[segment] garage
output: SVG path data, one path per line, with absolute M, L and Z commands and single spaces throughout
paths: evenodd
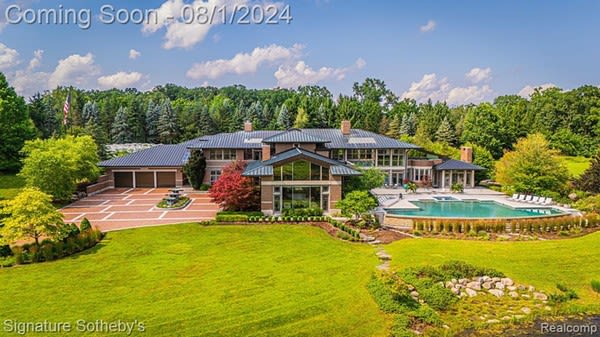
M 157 172 L 156 176 L 157 182 L 157 187 L 175 187 L 176 185 L 176 176 L 175 172 Z
M 135 172 L 135 187 L 138 188 L 154 188 L 155 186 L 154 176 L 154 172 Z
M 133 188 L 133 173 L 131 172 L 114 172 L 114 183 L 116 188 Z

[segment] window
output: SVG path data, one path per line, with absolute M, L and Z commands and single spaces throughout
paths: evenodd
M 283 186 L 274 188 L 274 211 L 282 211 L 288 209 L 317 208 L 321 208 L 326 211 L 329 207 L 329 186 L 295 186 L 293 187 Z
M 348 161 L 365 161 L 372 160 L 372 150 L 370 149 L 352 149 L 347 151 L 347 157 Z
M 253 160 L 261 160 L 262 156 L 262 150 L 252 149 L 245 149 L 244 152 L 244 160 L 248 161 Z
M 212 149 L 214 150 L 209 150 L 209 157 L 208 155 L 209 160 L 227 160 L 225 161 L 233 160 L 231 161 L 236 160 L 237 155 L 235 149 Z
M 215 183 L 217 181 L 221 174 L 221 170 L 211 170 L 210 173 L 210 181 L 211 185 Z
M 392 158 L 391 162 L 392 162 L 391 166 L 394 166 L 399 167 L 404 165 L 404 157 L 401 149 L 395 149 L 393 150 L 392 151 Z
M 273 168 L 274 181 L 306 181 L 313 180 L 311 181 L 329 180 L 329 168 L 320 166 L 320 165 L 301 160 L 298 161 L 287 163 L 281 166 L 277 166 Z
M 389 150 L 384 149 L 380 149 L 379 151 L 378 149 L 378 156 L 377 165 L 380 166 L 390 166 L 390 155 Z
M 344 160 L 344 150 L 342 149 L 335 149 L 331 151 L 331 155 L 332 159 L 339 160 Z

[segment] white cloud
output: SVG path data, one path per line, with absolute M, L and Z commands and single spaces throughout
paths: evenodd
M 430 32 L 434 31 L 437 25 L 437 23 L 433 20 L 429 20 L 426 25 L 420 26 L 420 31 L 424 33 Z
M 37 49 L 39 50 L 34 51 L 34 56 L 30 61 L 27 69 L 30 71 L 31 71 L 37 68 L 41 65 L 41 63 L 43 56 L 44 50 Z
M 479 86 L 475 85 L 464 87 L 457 86 L 453 87 L 446 77 L 439 79 L 435 73 L 425 74 L 419 82 L 413 82 L 408 90 L 402 94 L 402 98 L 409 98 L 421 102 L 431 99 L 433 101 L 444 101 L 452 105 L 456 105 L 472 103 L 478 103 L 487 99 L 494 93 L 489 85 Z
M 250 53 L 239 53 L 230 59 L 219 59 L 195 64 L 187 71 L 187 77 L 198 80 L 201 79 L 215 79 L 227 74 L 235 74 L 239 75 L 255 73 L 260 65 L 267 63 L 281 62 L 293 59 L 298 57 L 304 47 L 298 43 L 289 48 L 276 45 L 272 45 L 265 47 L 257 47 Z
M 16 65 L 20 62 L 19 57 L 19 53 L 14 49 L 12 49 L 8 47 L 2 43 L 0 43 L 0 71 L 3 70 L 10 68 Z
M 136 59 L 141 56 L 141 52 L 138 51 L 134 49 L 130 49 L 129 54 L 129 59 L 135 60 Z
M 480 68 L 477 67 L 473 68 L 465 75 L 466 79 L 475 84 L 481 82 L 488 81 L 492 78 L 491 74 L 492 72 L 491 68 L 487 67 L 488 68 Z
M 246 5 L 252 0 L 195 0 L 191 3 L 187 4 L 182 0 L 166 0 L 159 8 L 155 9 L 155 15 L 151 15 L 151 20 L 143 25 L 142 32 L 152 34 L 166 27 L 165 41 L 162 47 L 166 49 L 183 48 L 189 48 L 204 40 L 212 27 L 221 24 L 221 15 L 215 8 L 226 8 L 230 9 L 236 6 Z M 199 22 L 199 20 L 190 20 L 190 15 L 191 11 L 182 9 L 189 7 L 190 8 L 205 8 L 210 15 L 215 12 L 214 18 L 207 23 Z M 265 6 L 274 5 L 278 6 L 278 3 L 269 3 L 266 1 L 253 1 L 258 5 Z M 230 19 L 231 13 L 229 12 L 226 19 Z M 198 11 L 196 10 L 196 16 L 198 16 Z M 186 17 L 182 17 L 185 13 Z
M 558 87 L 555 84 L 551 83 L 546 83 L 544 84 L 538 85 L 536 86 L 528 85 L 523 88 L 519 91 L 518 95 L 523 97 L 525 98 L 529 98 L 536 88 L 539 88 L 543 90 L 554 87 Z
M 100 73 L 100 69 L 94 62 L 94 58 L 93 54 L 89 53 L 85 55 L 73 54 L 64 59 L 60 60 L 55 70 L 50 76 L 48 82 L 49 88 L 54 88 L 58 86 L 67 86 L 72 85 L 80 87 L 87 87 L 89 84 L 91 79 Z
M 97 79 L 98 84 L 102 87 L 106 89 L 116 88 L 119 89 L 123 89 L 131 87 L 142 80 L 144 76 L 138 72 L 120 72 L 110 75 L 102 76 Z
M 274 75 L 278 82 L 278 86 L 288 88 L 319 83 L 325 80 L 343 80 L 347 73 L 355 69 L 362 69 L 367 63 L 361 58 L 359 58 L 352 67 L 340 68 L 322 67 L 317 70 L 312 69 L 310 66 L 306 65 L 304 61 L 298 61 L 294 66 L 284 65 L 280 66 Z

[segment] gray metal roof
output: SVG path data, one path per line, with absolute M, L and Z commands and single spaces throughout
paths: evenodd
M 314 137 L 310 142 L 319 143 L 325 142 L 323 146 L 329 149 L 382 149 L 386 148 L 405 149 L 420 149 L 416 145 L 404 142 L 368 131 L 357 129 L 351 129 L 350 135 L 343 135 L 340 129 L 301 129 L 294 132 L 285 131 L 265 130 L 248 132 L 242 131 L 231 133 L 224 133 L 203 137 L 187 144 L 188 148 L 211 149 L 218 148 L 241 149 L 262 148 L 262 142 L 270 138 L 279 135 L 282 139 L 289 139 L 288 142 L 295 143 L 301 143 L 295 139 L 307 139 Z
M 362 173 L 346 166 L 337 165 L 339 166 L 332 166 L 330 169 L 330 173 L 335 176 L 355 176 L 362 175 Z
M 330 171 L 332 175 L 341 176 L 361 175 L 360 172 L 344 165 L 342 162 L 325 157 L 315 153 L 298 148 L 294 148 L 279 154 L 268 160 L 260 162 L 261 161 L 256 161 L 249 163 L 242 175 L 252 177 L 269 176 L 273 176 L 273 165 L 291 159 L 298 157 L 307 157 L 330 165 Z
M 307 133 L 300 129 L 291 129 L 264 139 L 263 140 L 264 143 L 328 143 L 331 141 L 326 140 L 314 135 Z
M 486 170 L 483 167 L 462 161 L 459 160 L 449 159 L 435 166 L 434 165 L 434 169 L 439 170 Z
M 186 146 L 182 144 L 176 145 L 160 145 L 133 153 L 125 156 L 104 161 L 99 163 L 99 167 L 181 167 L 186 163 L 189 151 Z

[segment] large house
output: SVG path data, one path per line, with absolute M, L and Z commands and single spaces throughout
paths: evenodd
M 475 171 L 484 169 L 472 163 L 472 148 L 461 148 L 461 160 L 430 158 L 423 156 L 409 158 L 409 153 L 421 153 L 418 146 L 371 132 L 352 128 L 350 121 L 343 121 L 340 129 L 291 129 L 284 131 L 253 130 L 252 123 L 245 123 L 243 131 L 206 136 L 176 145 L 161 145 L 100 163 L 108 171 L 104 187 L 146 188 L 183 186 L 187 182 L 182 169 L 192 151 L 202 151 L 206 159 L 205 184 L 212 184 L 218 179 L 224 166 L 238 159 L 249 161 L 243 176 L 252 177 L 260 186 L 262 211 L 268 214 L 276 214 L 287 208 L 319 207 L 328 212 L 335 210 L 335 205 L 342 197 L 342 187 L 345 177 L 360 175 L 360 168 L 375 167 L 383 171 L 386 177 L 385 184 L 396 187 L 409 180 L 420 184 L 447 189 L 455 183 L 461 183 L 467 188 L 475 186 Z

